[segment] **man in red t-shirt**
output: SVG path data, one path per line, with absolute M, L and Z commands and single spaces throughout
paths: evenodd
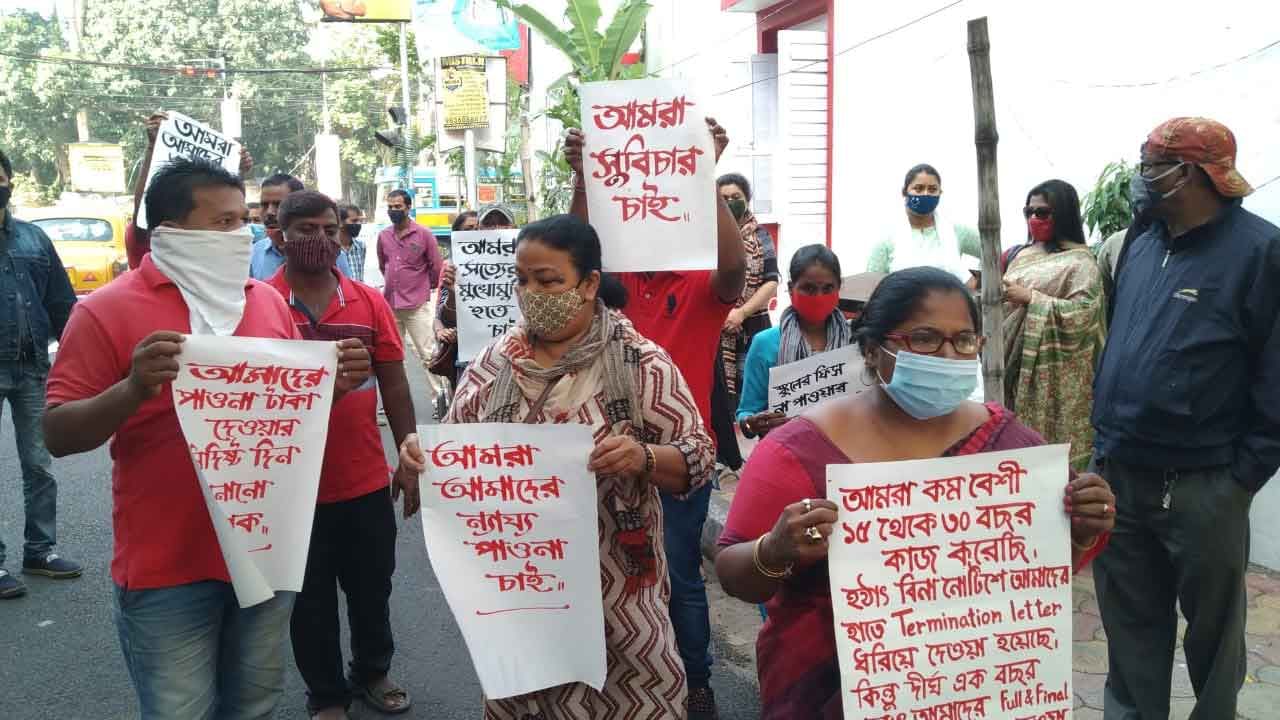
M 242 229 L 245 214 L 243 182 L 217 165 L 203 160 L 181 160 L 163 167 L 149 187 L 145 200 L 154 249 L 141 259 L 140 266 L 76 304 L 48 379 L 45 433 L 48 450 L 56 457 L 92 450 L 111 440 L 114 551 L 111 569 L 117 630 L 143 718 L 183 719 L 197 717 L 271 717 L 283 691 L 284 633 L 295 594 L 279 591 L 271 600 L 243 609 L 238 604 L 173 403 L 170 382 L 177 376 L 183 340 L 195 319 L 215 318 L 215 328 L 233 327 L 236 336 L 285 339 L 298 338 L 288 307 L 276 291 L 235 271 L 232 265 L 248 265 L 250 233 Z M 338 397 L 368 380 L 370 355 L 356 339 L 339 343 Z
M 713 183 L 705 191 L 714 194 L 717 207 L 717 268 L 713 271 L 669 271 L 646 273 L 621 273 L 617 275 L 630 294 L 624 312 L 641 334 L 665 349 L 685 378 L 697 404 L 704 427 L 711 433 L 711 402 L 721 330 L 745 286 L 747 261 L 737 222 Z M 701 538 L 713 485 L 708 483 L 681 501 L 663 493 L 664 541 L 672 590 L 669 608 L 689 687 L 689 720 L 713 720 L 718 716 L 710 682 L 710 623 L 706 592 L 701 570 Z M 580 130 L 571 129 L 565 139 L 565 157 L 577 175 L 571 212 L 587 222 L 588 214 L 582 163 L 584 136 Z M 717 162 L 728 143 L 727 133 L 712 118 L 706 120 L 714 140 Z
M 291 193 L 280 206 L 278 217 L 284 236 L 285 266 L 268 281 L 289 303 L 295 325 L 306 340 L 358 340 L 371 352 L 376 379 L 352 391 L 333 405 L 303 588 L 296 601 L 290 626 L 295 659 L 309 692 L 308 707 L 316 718 L 343 720 L 354 691 L 378 710 L 395 714 L 410 709 L 409 695 L 388 677 L 394 646 L 389 612 L 397 528 L 393 502 L 403 491 L 405 518 L 417 512 L 419 505 L 418 476 L 400 472 L 388 493 L 389 473 L 375 414 L 379 389 L 397 447 L 416 427 L 415 413 L 404 366 L 404 350 L 390 305 L 377 290 L 343 276 L 334 267 L 340 250 L 338 208 L 332 199 L 312 190 Z M 339 583 L 345 593 L 352 639 L 351 686 L 344 677 L 336 587 Z

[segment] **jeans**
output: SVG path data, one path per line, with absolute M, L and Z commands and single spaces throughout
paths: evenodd
M 123 654 L 138 697 L 142 720 L 264 720 L 273 716 L 284 688 L 284 635 L 294 601 L 294 593 L 278 591 L 272 600 L 247 608 L 239 608 L 231 584 L 217 581 L 205 581 L 173 587 L 131 591 L 116 586 L 114 611 Z
M 291 635 L 296 663 L 309 691 L 308 705 L 312 711 L 349 706 L 353 695 L 344 677 L 337 586 L 345 592 L 351 636 L 351 681 L 362 686 L 388 674 L 394 650 L 389 607 L 395 563 L 396 517 L 389 490 L 385 488 L 367 495 L 342 502 L 317 505 L 304 583 L 292 612 Z
M 45 384 L 48 368 L 29 359 L 0 363 L 0 415 L 6 399 L 12 411 L 17 450 L 23 477 L 25 516 L 25 537 L 24 554 L 26 558 L 41 559 L 51 551 L 56 541 L 56 482 L 50 471 L 51 458 L 46 448 L 42 425 L 45 402 Z M 6 548 L 0 538 L 0 567 L 6 562 Z
M 712 660 L 710 649 L 711 635 L 707 595 L 702 570 L 701 536 L 707 515 L 712 486 L 708 483 L 688 496 L 687 500 L 681 501 L 665 494 L 661 495 L 664 517 L 664 542 L 672 588 L 669 611 L 676 635 L 677 645 L 686 673 L 689 689 L 709 688 Z

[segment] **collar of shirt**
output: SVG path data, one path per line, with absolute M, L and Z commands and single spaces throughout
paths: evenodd
M 346 308 L 348 304 L 358 303 L 360 299 L 360 293 L 356 291 L 353 281 L 340 272 L 335 267 L 330 269 L 337 279 L 337 284 L 334 296 L 330 301 L 322 316 L 318 318 L 312 316 L 310 309 L 303 304 L 296 301 L 295 295 L 285 276 L 285 268 L 278 270 L 267 283 L 273 287 L 286 299 L 290 307 L 304 314 L 313 326 L 323 323 L 333 315 Z
M 1218 213 L 1207 222 L 1189 230 L 1178 237 L 1171 237 L 1166 222 L 1160 221 L 1156 225 L 1167 250 L 1174 253 L 1179 252 L 1195 244 L 1212 241 L 1217 233 L 1220 226 L 1227 217 L 1242 207 L 1242 198 L 1233 198 L 1228 200 Z

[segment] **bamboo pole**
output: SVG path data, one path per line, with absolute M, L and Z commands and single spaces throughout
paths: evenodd
M 982 276 L 981 299 L 985 345 L 982 359 L 986 400 L 1011 405 L 1004 392 L 1004 354 L 1002 294 L 1003 290 L 999 260 L 1001 251 L 997 159 L 998 139 L 990 64 L 990 44 L 986 17 L 970 20 L 967 28 L 975 127 L 979 190 L 979 227 L 982 251 Z

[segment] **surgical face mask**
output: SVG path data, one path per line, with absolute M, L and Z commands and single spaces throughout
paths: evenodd
M 918 420 L 925 420 L 953 413 L 977 388 L 977 376 L 980 366 L 978 359 L 958 360 L 912 353 L 904 350 L 895 354 L 881 348 L 884 352 L 897 360 L 892 379 L 887 383 L 880 377 L 881 385 L 885 392 L 904 412 Z
M 912 212 L 918 215 L 930 215 L 935 211 L 940 201 L 940 195 L 922 195 L 908 194 L 906 197 L 906 207 Z
M 573 319 L 585 301 L 576 287 L 564 292 L 548 293 L 525 290 L 518 292 L 518 302 L 529 333 L 535 337 L 551 338 L 563 331 Z
M 331 268 L 335 263 L 340 250 L 338 244 L 321 232 L 308 235 L 291 233 L 287 237 L 283 249 L 288 265 L 296 270 L 307 273 L 317 273 Z
M 1188 178 L 1184 179 L 1167 192 L 1158 191 L 1153 185 L 1171 174 L 1180 170 L 1187 163 L 1181 162 L 1153 178 L 1147 178 L 1139 172 L 1135 172 L 1130 183 L 1130 195 L 1131 203 L 1135 216 L 1141 218 L 1146 217 L 1166 200 L 1172 197 L 1187 184 Z
M 736 198 L 731 200 L 725 201 L 735 219 L 740 220 L 747 214 L 747 205 L 744 199 Z
M 350 223 L 344 225 L 344 229 L 349 238 L 356 239 L 359 235 L 363 225 L 359 223 Z
M 401 224 L 407 218 L 407 212 L 404 210 L 388 210 L 388 217 L 392 224 L 397 225 Z

